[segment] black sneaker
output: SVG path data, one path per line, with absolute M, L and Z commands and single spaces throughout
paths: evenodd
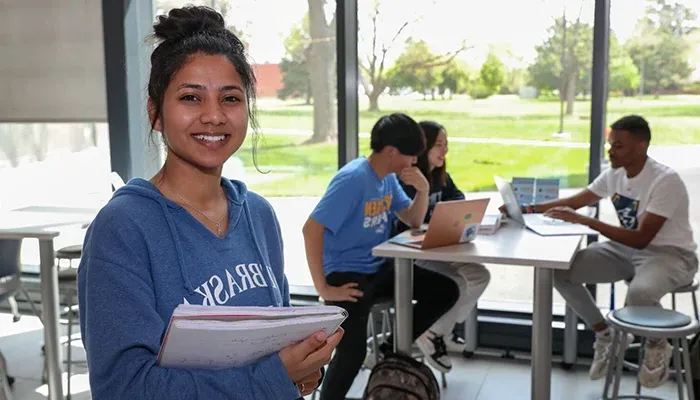
M 417 345 L 425 357 L 426 361 L 433 367 L 442 372 L 446 373 L 450 371 L 452 367 L 451 361 L 450 361 L 443 336 L 439 336 L 430 331 L 427 331 L 416 340 Z
M 458 335 L 453 334 L 451 338 L 446 341 L 446 347 L 448 352 L 461 353 L 465 350 L 466 345 L 466 341 Z

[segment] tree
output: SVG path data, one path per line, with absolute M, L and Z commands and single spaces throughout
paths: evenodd
M 689 62 L 690 50 L 690 35 L 697 30 L 697 16 L 689 9 L 681 4 L 670 4 L 665 0 L 649 0 L 646 15 L 637 22 L 636 33 L 628 42 L 626 46 L 641 75 L 639 89 L 640 94 L 651 92 L 657 95 L 663 90 L 678 89 L 683 82 L 687 80 L 693 70 Z
M 438 66 L 432 63 L 436 58 L 425 41 L 420 40 L 416 41 L 409 39 L 406 43 L 406 49 L 397 59 L 394 66 L 387 71 L 387 87 L 397 90 L 397 89 L 410 88 L 421 93 L 425 96 L 427 91 L 432 91 L 439 83 Z
M 619 42 L 616 36 L 611 31 L 609 50 L 610 59 L 609 64 L 609 91 L 614 92 L 622 92 L 626 94 L 630 94 L 639 87 L 640 78 L 639 71 L 633 60 L 624 47 Z
M 541 90 L 548 91 L 559 90 L 560 99 L 566 102 L 566 115 L 572 115 L 577 88 L 588 84 L 587 73 L 592 69 L 592 40 L 593 32 L 591 25 L 581 22 L 579 17 L 575 22 L 569 23 L 564 16 L 555 19 L 554 23 L 549 29 L 549 34 L 545 42 L 535 48 L 537 55 L 535 61 L 528 69 L 532 85 Z
M 308 142 L 315 143 L 337 140 L 337 111 L 335 105 L 336 94 L 337 90 L 335 68 L 336 63 L 335 20 L 335 15 L 328 22 L 325 11 L 326 0 L 308 0 L 309 10 L 309 22 L 310 43 L 307 55 L 309 76 L 313 77 L 310 84 L 313 101 L 314 128 L 313 135 Z
M 370 37 L 371 45 L 371 50 L 365 59 L 360 58 L 360 67 L 362 75 L 361 82 L 369 101 L 369 111 L 379 111 L 379 106 L 378 101 L 380 96 L 389 86 L 389 81 L 387 61 L 387 55 L 406 29 L 414 21 L 407 21 L 401 24 L 388 41 L 384 42 L 378 35 L 378 26 L 384 22 L 380 16 L 380 0 L 374 0 L 370 13 L 371 28 L 371 33 L 361 32 L 360 38 Z M 446 65 L 462 51 L 466 50 L 467 46 L 463 45 L 454 51 L 439 55 L 435 55 L 430 59 L 419 60 L 409 66 L 415 68 Z
M 487 57 L 480 70 L 479 77 L 479 83 L 483 90 L 483 94 L 487 97 L 499 92 L 505 80 L 506 69 L 504 64 L 493 52 L 489 52 Z
M 310 46 L 309 19 L 307 14 L 300 24 L 293 27 L 290 33 L 284 41 L 285 49 L 285 55 L 280 64 L 280 69 L 283 81 L 283 88 L 278 91 L 278 97 L 283 100 L 290 98 L 304 98 L 307 105 L 311 103 L 311 85 L 309 72 L 308 57 Z
M 452 60 L 444 66 L 440 74 L 440 82 L 438 86 L 440 94 L 444 97 L 446 90 L 450 91 L 450 100 L 455 93 L 459 94 L 467 92 L 469 87 L 470 75 L 469 67 L 466 63 L 454 60 Z

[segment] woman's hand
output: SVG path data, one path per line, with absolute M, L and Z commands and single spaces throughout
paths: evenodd
M 341 340 L 344 333 L 344 329 L 340 328 L 328 338 L 324 332 L 318 332 L 301 342 L 284 348 L 279 352 L 279 356 L 290 378 L 301 390 L 304 383 L 304 391 L 308 390 L 308 384 L 312 384 L 314 374 L 319 373 L 316 379 L 316 386 L 320 377 L 320 371 L 321 367 L 329 363 L 331 359 L 332 352 Z
M 340 301 L 357 302 L 359 298 L 363 296 L 363 292 L 358 289 L 359 284 L 355 282 L 351 282 L 340 286 L 335 286 L 327 285 L 319 294 L 324 300 L 329 301 L 342 302 Z

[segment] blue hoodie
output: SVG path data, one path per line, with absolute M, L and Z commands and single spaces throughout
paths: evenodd
M 78 277 L 81 332 L 87 355 L 93 399 L 259 399 L 292 400 L 300 397 L 299 391 L 288 375 L 278 355 L 274 354 L 244 367 L 213 371 L 209 370 L 164 368 L 157 365 L 156 358 L 173 310 L 181 303 L 212 305 L 259 306 L 289 306 L 288 284 L 283 269 L 283 254 L 280 228 L 271 205 L 260 196 L 247 191 L 244 183 L 221 179 L 229 201 L 229 230 L 224 238 L 217 237 L 181 206 L 167 199 L 149 181 L 134 179 L 118 190 L 92 223 L 86 235 Z

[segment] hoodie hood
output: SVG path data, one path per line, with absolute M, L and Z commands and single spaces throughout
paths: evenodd
M 178 236 L 178 229 L 174 213 L 189 212 L 181 205 L 165 197 L 155 185 L 148 181 L 140 178 L 134 178 L 114 193 L 113 198 L 117 198 L 121 196 L 137 196 L 149 199 L 157 203 L 163 212 L 174 243 L 181 275 L 184 283 L 184 287 L 190 295 L 195 293 L 195 287 L 191 281 L 183 255 L 183 249 Z M 253 244 L 254 250 L 257 254 L 261 266 L 269 265 L 269 258 L 265 256 L 257 239 L 258 235 L 255 231 L 247 199 L 248 191 L 246 185 L 242 182 L 222 178 L 221 183 L 228 200 L 229 225 L 225 236 L 220 239 L 225 239 L 232 235 L 239 234 L 235 231 L 242 229 L 249 229 Z M 268 285 L 272 301 L 276 298 L 272 285 Z M 207 229 L 202 225 L 202 229 Z

